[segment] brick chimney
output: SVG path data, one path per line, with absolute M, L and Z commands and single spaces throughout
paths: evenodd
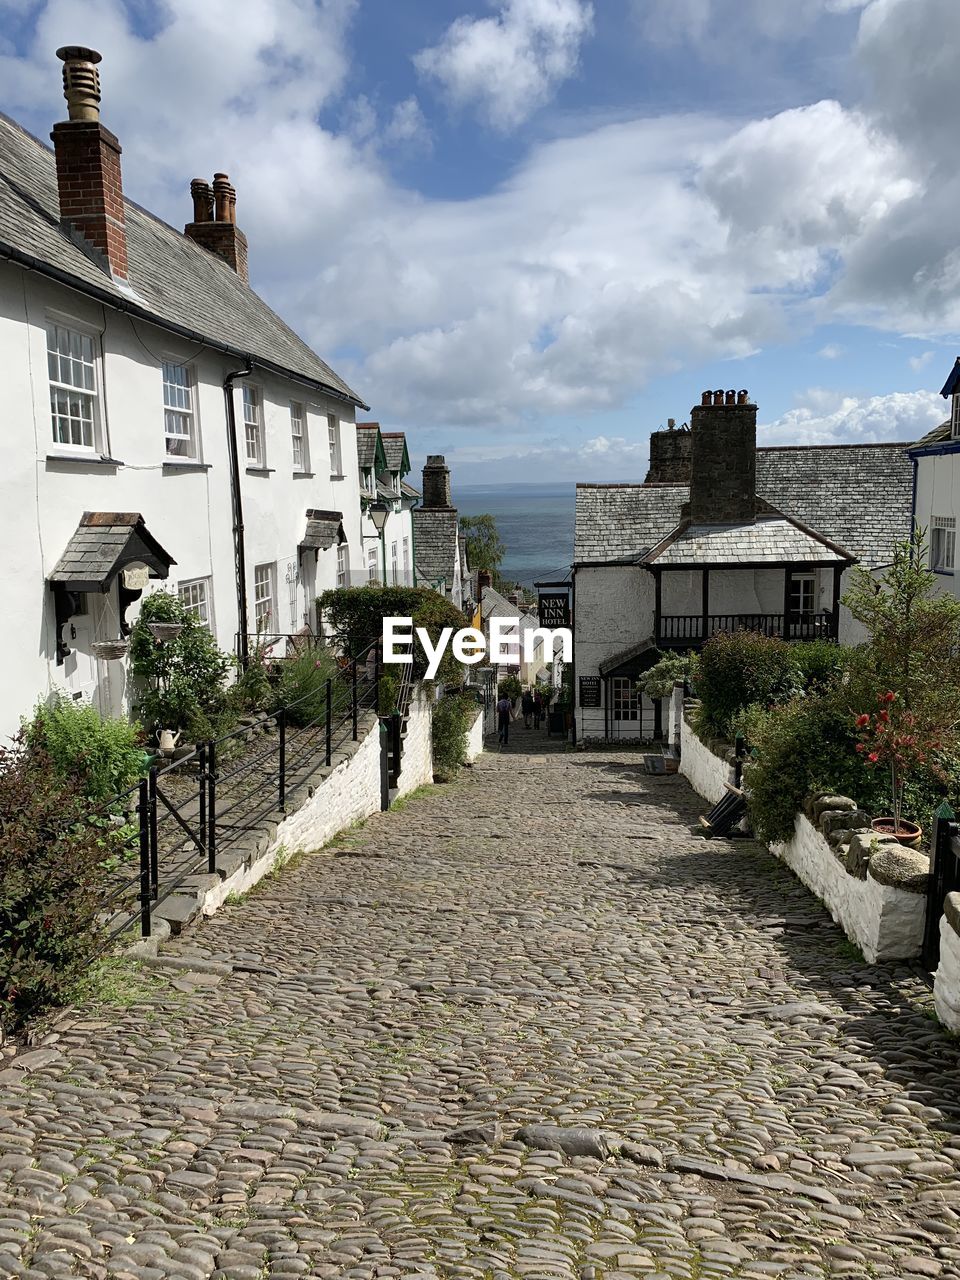
M 111 274 L 125 280 L 128 275 L 127 248 L 121 174 L 121 148 L 117 138 L 100 123 L 99 105 L 101 96 L 98 69 L 101 55 L 94 50 L 78 46 L 65 46 L 56 51 L 63 64 L 63 88 L 68 107 L 68 120 L 54 125 L 52 133 L 56 163 L 61 221 L 70 227 L 102 255 Z
M 688 484 L 690 480 L 692 437 L 686 424 L 678 430 L 674 419 L 668 419 L 668 429 L 652 432 L 650 439 L 650 465 L 644 483 Z
M 700 405 L 693 408 L 691 416 L 691 463 L 689 512 L 692 523 L 745 523 L 754 521 L 756 510 L 756 430 L 757 406 L 751 402 L 747 391 L 704 391 Z
M 244 282 L 248 284 L 248 246 L 246 237 L 236 225 L 236 192 L 225 173 L 216 173 L 212 185 L 198 177 L 191 182 L 191 194 L 194 206 L 193 221 L 185 225 L 184 234 L 209 251 L 222 258 Z
M 444 455 L 429 455 L 422 473 L 422 494 L 421 509 L 452 509 L 452 500 L 449 468 L 445 464 Z
M 493 584 L 491 571 L 484 569 L 480 569 L 477 576 L 478 589 L 491 588 Z

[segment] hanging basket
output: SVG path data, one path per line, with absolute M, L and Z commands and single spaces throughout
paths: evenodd
M 94 642 L 91 646 L 91 651 L 96 658 L 108 661 L 120 659 L 126 655 L 129 648 L 128 640 L 111 640 L 107 641 Z
M 158 642 L 162 642 L 175 639 L 181 634 L 184 629 L 183 623 L 167 622 L 152 622 L 147 624 L 147 628 L 153 636 Z

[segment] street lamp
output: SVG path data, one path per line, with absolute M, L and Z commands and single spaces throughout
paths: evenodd
M 387 587 L 387 572 L 384 533 L 389 511 L 385 504 L 380 502 L 368 506 L 368 513 L 376 529 L 381 545 L 381 551 L 383 567 L 383 586 Z

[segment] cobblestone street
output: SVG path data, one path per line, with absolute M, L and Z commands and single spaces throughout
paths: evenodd
M 703 805 L 680 777 L 644 777 L 639 751 L 572 752 L 516 725 L 508 749 L 490 751 L 455 784 L 431 789 L 280 873 L 164 952 L 183 968 L 147 968 L 122 1003 L 82 1011 L 47 1045 L 7 1062 L 0 1078 L 0 1275 L 262 1280 L 267 1277 L 437 1276 L 574 1280 L 939 1276 L 960 1278 L 960 1053 L 931 1016 L 930 990 L 910 966 L 867 967 L 801 884 L 754 842 L 706 842 L 694 832 Z

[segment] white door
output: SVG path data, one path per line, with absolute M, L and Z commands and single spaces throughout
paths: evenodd
M 94 638 L 93 623 L 89 613 L 71 617 L 64 629 L 64 638 L 70 650 L 64 661 L 64 675 L 67 689 L 75 700 L 89 701 L 98 706 L 96 694 L 98 681 L 97 661 L 92 654 L 91 647 Z

